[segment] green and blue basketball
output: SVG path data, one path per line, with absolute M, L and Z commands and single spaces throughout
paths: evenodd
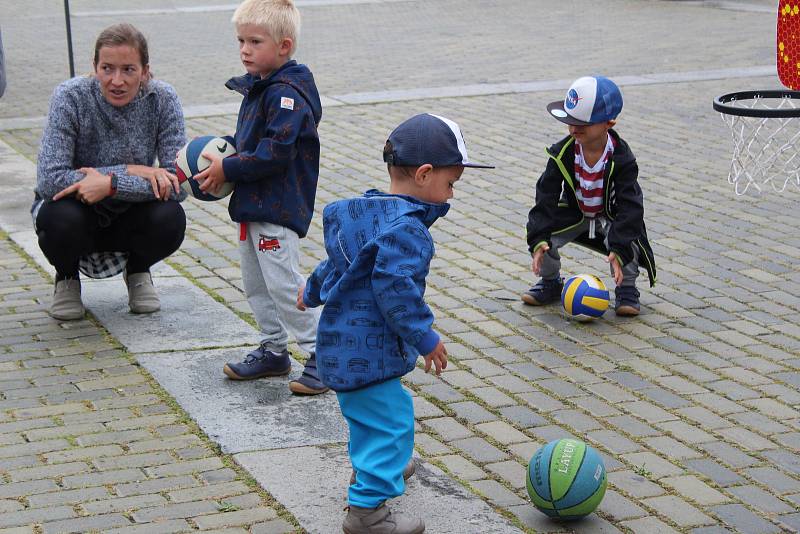
M 589 321 L 602 316 L 609 306 L 609 293 L 604 283 L 598 277 L 588 274 L 582 274 L 568 278 L 564 284 L 561 296 L 562 304 L 568 315 L 580 321 Z
M 593 512 L 603 499 L 606 490 L 607 480 L 605 467 L 597 450 L 577 439 L 564 438 L 550 442 L 539 449 L 531 459 L 527 473 L 527 491 L 535 507 L 550 517 L 568 520 L 579 519 Z

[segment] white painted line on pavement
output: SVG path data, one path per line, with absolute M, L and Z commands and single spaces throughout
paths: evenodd
M 212 12 L 233 11 L 237 8 L 239 4 L 224 4 L 220 5 L 194 6 L 184 7 L 180 6 L 159 8 L 141 9 L 113 10 L 83 11 L 73 12 L 72 17 L 95 17 L 141 15 L 141 16 L 171 14 L 182 13 L 205 13 Z M 305 7 L 336 6 L 340 5 L 363 4 L 374 4 L 404 2 L 413 1 L 411 0 L 295 0 L 295 5 L 300 8 Z
M 323 108 L 350 105 L 358 105 L 427 99 L 543 92 L 567 89 L 574 80 L 570 79 L 494 84 L 477 84 L 370 92 L 360 92 L 328 96 L 321 96 Z M 776 84 L 779 84 L 774 64 L 761 66 L 697 71 L 671 72 L 636 75 L 609 76 L 620 86 L 656 85 L 663 84 L 773 76 Z M 239 104 L 235 102 L 189 106 L 184 106 L 184 116 L 188 119 L 199 117 L 234 114 L 238 112 Z M 37 128 L 43 127 L 46 117 L 18 117 L 0 119 L 0 131 Z

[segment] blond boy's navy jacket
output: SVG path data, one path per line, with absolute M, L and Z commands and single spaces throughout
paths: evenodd
M 267 222 L 290 228 L 303 238 L 307 233 L 313 213 L 319 172 L 320 145 L 317 128 L 322 112 L 319 94 L 312 74 L 307 67 L 291 60 L 264 80 L 249 74 L 233 78 L 226 83 L 227 87 L 243 95 L 234 138 L 229 140 L 235 144 L 237 154 L 224 159 L 223 165 L 226 181 L 236 184 L 229 204 L 229 214 L 234 222 Z
M 428 228 L 448 211 L 450 204 L 432 204 L 407 196 L 386 194 L 371 189 L 362 197 L 332 202 L 323 211 L 324 238 L 328 259 L 319 264 L 307 281 L 303 299 L 307 306 L 324 305 L 318 328 L 316 354 L 321 381 L 335 391 L 349 391 L 401 376 L 413 370 L 418 356 L 430 353 L 439 344 L 439 336 L 432 328 L 434 316 L 424 300 L 425 282 L 435 247 Z

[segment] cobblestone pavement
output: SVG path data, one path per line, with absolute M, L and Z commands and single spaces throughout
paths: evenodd
M 312 66 L 321 94 L 334 95 L 362 91 L 575 78 L 575 72 L 593 72 L 599 68 L 609 75 L 639 74 L 681 70 L 699 70 L 710 66 L 739 67 L 774 63 L 774 17 L 771 13 L 709 8 L 721 2 L 694 2 L 595 0 L 481 0 L 391 1 L 377 0 L 349 4 L 323 0 L 303 9 L 303 29 L 297 59 Z M 124 1 L 71 0 L 74 55 L 76 73 L 89 73 L 96 34 L 108 25 L 125 19 L 141 28 L 150 40 L 151 67 L 156 75 L 174 85 L 185 105 L 238 102 L 238 96 L 223 88 L 224 80 L 240 73 L 233 27 L 229 21 L 233 11 L 190 12 L 149 14 L 143 10 L 170 6 L 237 4 L 218 0 Z M 0 101 L 0 118 L 44 115 L 54 86 L 69 75 L 62 3 L 51 0 L 26 0 L 24 10 L 18 0 L 0 0 L 4 44 L 9 68 L 7 96 Z M 778 3 L 770 0 L 750 0 L 747 5 L 764 8 Z M 106 12 L 127 9 L 134 13 L 113 16 Z M 768 46 L 756 46 L 762 36 Z
M 635 319 L 618 319 L 611 313 L 591 324 L 567 322 L 556 307 L 533 308 L 522 305 L 517 295 L 532 283 L 523 228 L 535 182 L 545 163 L 543 148 L 564 133 L 561 125 L 547 118 L 543 105 L 562 96 L 561 91 L 423 100 L 327 108 L 321 127 L 323 154 L 318 205 L 387 183 L 379 152 L 390 129 L 409 115 L 425 110 L 451 117 L 461 123 L 473 159 L 497 163 L 495 171 L 466 170 L 449 215 L 432 228 L 437 245 L 428 294 L 453 362 L 441 380 L 415 371 L 406 382 L 417 393 L 417 451 L 532 532 L 586 531 L 586 527 L 548 522 L 528 503 L 524 486 L 525 465 L 536 449 L 549 440 L 570 435 L 586 440 L 602 452 L 609 474 L 609 488 L 592 531 L 615 532 L 767 533 L 800 531 L 800 330 L 796 319 L 800 310 L 799 244 L 793 207 L 800 191 L 737 199 L 725 179 L 730 153 L 729 134 L 710 104 L 714 96 L 734 90 L 776 86 L 774 77 L 624 87 L 625 107 L 618 129 L 637 154 L 646 201 L 646 220 L 660 270 L 657 287 L 649 290 L 641 279 L 643 314 Z M 236 484 L 237 472 L 203 446 L 204 442 L 152 388 L 156 388 L 93 324 L 58 326 L 44 316 L 40 303 L 48 301 L 49 284 L 3 242 L 2 267 L 22 278 L 0 283 L 3 370 L 0 433 L 4 489 L 19 492 L 0 502 L 0 528 L 4 517 L 29 513 L 30 500 L 90 486 L 104 488 L 81 500 L 107 502 L 128 482 L 112 476 L 185 477 L 195 486 Z M 771 14 L 697 6 L 696 2 L 600 1 L 578 18 L 581 24 L 608 13 L 613 5 L 628 18 L 617 26 L 653 43 L 653 48 L 619 46 L 615 72 L 690 70 L 701 67 L 703 58 L 677 50 L 704 50 L 718 69 L 726 49 L 739 67 L 769 64 L 773 51 L 758 43 Z M 413 8 L 425 11 L 423 26 L 450 9 L 456 22 L 443 28 L 432 49 L 469 54 L 480 32 L 508 31 L 510 42 L 525 42 L 519 50 L 475 51 L 474 75 L 446 62 L 438 78 L 433 59 L 413 82 L 418 87 L 479 81 L 485 71 L 498 82 L 495 59 L 550 65 L 542 51 L 560 48 L 525 27 L 527 2 L 445 2 L 371 3 L 357 13 L 368 19 L 387 9 L 399 26 L 411 24 Z M 241 291 L 235 233 L 224 203 L 185 203 L 190 222 L 186 242 L 168 262 L 235 311 L 250 314 Z M 403 77 L 362 54 L 354 58 L 341 36 L 356 6 L 307 9 L 306 27 L 330 22 L 331 44 L 317 57 L 327 93 L 387 88 Z M 74 433 L 107 436 L 91 446 L 129 447 L 164 436 L 181 442 L 160 455 L 194 473 L 166 474 L 150 464 L 116 465 L 109 480 L 97 459 L 67 458 L 62 465 L 78 464 L 76 472 L 48 471 L 50 458 L 90 443 L 26 426 L 31 421 L 96 426 Z M 192 516 L 163 488 L 151 491 L 163 500 L 90 512 L 130 522 L 150 507 L 177 512 L 179 520 Z M 574 246 L 563 249 L 564 273 L 594 272 L 611 282 L 603 259 Z M 221 115 L 188 120 L 191 135 L 232 132 L 235 116 Z M 3 131 L 0 138 L 33 160 L 40 130 Z M 322 256 L 320 217 L 316 217 L 305 245 L 304 269 L 310 270 Z M 542 19 L 563 30 L 571 3 L 539 2 Z M 125 378 L 101 400 L 80 386 L 109 376 Z M 489 12 L 500 4 L 509 8 L 470 33 L 457 21 Z M 195 450 L 221 479 L 204 480 L 205 467 L 194 467 L 195 457 L 181 457 L 181 449 Z M 213 514 L 232 503 L 227 497 L 194 504 Z M 647 27 L 646 22 L 667 13 L 688 24 Z M 349 56 L 362 76 L 327 70 Z M 248 492 L 236 506 L 266 511 L 259 496 Z M 70 506 L 68 496 L 50 509 L 83 514 L 89 504 Z M 547 79 L 578 76 L 561 60 Z M 130 428 L 113 421 L 167 416 L 166 423 L 143 421 Z M 99 422 L 89 416 L 104 409 L 130 412 Z M 665 44 L 664 63 L 653 66 L 651 52 Z M 14 472 L 31 468 L 41 479 L 15 479 Z M 710 30 L 716 23 L 741 26 L 738 32 Z M 375 57 L 392 57 L 390 45 Z M 33 103 L 25 113 L 42 113 Z
M 48 300 L 53 284 L 0 233 L 0 454 L 0 532 L 51 533 L 99 531 L 121 533 L 182 532 L 197 529 L 219 532 L 285 533 L 295 531 L 292 518 L 281 511 L 249 478 L 200 433 L 196 426 L 98 324 L 89 320 L 59 324 L 48 316 L 42 303 Z

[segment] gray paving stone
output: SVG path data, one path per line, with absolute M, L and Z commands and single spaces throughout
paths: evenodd
M 464 452 L 467 456 L 481 463 L 502 461 L 506 459 L 508 455 L 482 438 L 478 437 L 473 437 L 460 440 L 456 440 L 450 443 L 452 446 L 457 448 Z
M 188 522 L 183 519 L 160 521 L 156 523 L 150 523 L 126 527 L 117 528 L 103 531 L 109 534 L 169 534 L 177 532 L 183 532 L 191 530 Z
M 502 417 L 510 421 L 521 428 L 528 428 L 548 424 L 547 420 L 530 409 L 524 406 L 515 405 L 500 408 L 499 411 Z
M 704 458 L 702 459 L 693 459 L 685 460 L 684 465 L 688 468 L 697 472 L 707 477 L 719 486 L 724 487 L 735 485 L 742 483 L 744 479 L 731 470 L 722 466 L 713 460 Z
M 464 402 L 458 402 L 450 404 L 449 406 L 455 413 L 457 418 L 464 420 L 471 424 L 475 424 L 483 422 L 495 421 L 498 417 L 473 401 L 466 401 Z
M 683 475 L 685 476 L 667 477 L 662 479 L 658 482 L 673 489 L 683 496 L 701 505 L 707 505 L 725 503 L 730 500 L 728 497 L 706 484 L 696 477 L 692 475 Z
M 800 481 L 772 467 L 755 467 L 742 470 L 749 477 L 780 494 L 796 492 L 800 489 Z
M 616 520 L 622 520 L 641 517 L 647 515 L 647 512 L 637 504 L 625 497 L 621 494 L 608 488 L 598 508 L 600 511 Z
M 763 513 L 770 514 L 782 514 L 792 512 L 795 508 L 755 485 L 746 485 L 727 488 L 727 491 L 739 498 L 743 502 Z
M 432 396 L 438 400 L 445 403 L 459 402 L 464 400 L 464 396 L 456 390 L 445 383 L 441 382 L 423 386 L 422 391 L 426 394 Z
M 88 517 L 63 520 L 59 521 L 47 522 L 42 524 L 42 533 L 47 534 L 78 532 L 83 532 L 95 530 L 103 530 L 111 528 L 130 525 L 130 521 L 121 514 L 108 514 Z
M 656 497 L 642 500 L 641 503 L 651 508 L 662 516 L 670 519 L 682 528 L 714 524 L 715 520 L 688 503 L 686 501 L 675 496 L 668 495 L 666 496 Z
M 473 435 L 472 431 L 451 417 L 442 417 L 434 419 L 425 419 L 423 425 L 431 428 L 446 441 L 452 441 L 457 439 L 461 439 L 469 437 Z
M 485 479 L 487 475 L 484 471 L 473 463 L 459 455 L 446 455 L 436 459 L 446 466 L 447 471 L 456 477 L 467 481 Z
M 0 513 L 0 528 L 20 526 L 37 522 L 43 522 L 74 517 L 75 513 L 70 506 L 57 506 L 55 507 L 30 509 L 7 513 Z
M 758 464 L 760 461 L 737 448 L 725 442 L 718 442 L 716 443 L 707 443 L 697 444 L 698 448 L 703 450 L 718 459 L 732 467 L 739 468 L 752 466 Z
M 658 496 L 665 493 L 664 489 L 658 485 L 631 471 L 625 470 L 626 471 L 608 472 L 608 481 L 616 488 L 621 490 L 635 499 Z
M 162 520 L 177 519 L 187 517 L 192 517 L 212 514 L 218 511 L 218 506 L 212 502 L 206 501 L 191 502 L 175 504 L 163 505 L 157 507 L 140 509 L 132 514 L 132 518 L 138 523 L 148 523 Z M 271 510 L 272 514 L 275 513 Z
M 641 450 L 641 446 L 637 443 L 612 430 L 600 430 L 585 433 L 586 438 L 617 455 Z
M 758 516 L 743 506 L 738 504 L 731 504 L 710 507 L 710 510 L 719 517 L 726 524 L 742 532 L 757 532 L 766 534 L 774 532 L 780 532 L 781 530 L 778 526 Z
M 625 527 L 635 534 L 672 534 L 678 532 L 667 524 L 654 517 L 647 517 L 643 518 L 637 519 L 622 522 L 621 525 Z
M 610 417 L 607 420 L 610 424 L 622 430 L 626 433 L 634 437 L 655 436 L 660 434 L 660 432 L 654 428 L 633 417 L 625 415 L 622 416 Z
M 83 503 L 82 507 L 86 512 L 96 514 L 102 514 L 114 512 L 126 512 L 138 509 L 167 504 L 167 500 L 162 496 L 158 494 L 146 494 L 128 497 L 110 498 Z

